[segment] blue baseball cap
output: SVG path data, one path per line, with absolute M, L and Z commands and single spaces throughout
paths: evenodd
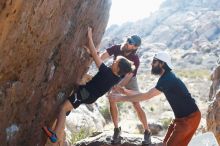
M 132 45 L 134 45 L 138 47 L 141 45 L 141 38 L 137 35 L 133 35 L 127 39 L 127 42 Z

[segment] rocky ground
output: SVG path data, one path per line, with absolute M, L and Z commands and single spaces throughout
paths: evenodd
M 106 131 L 101 134 L 97 136 L 88 138 L 77 142 L 75 146 L 112 146 L 113 144 L 111 144 L 111 136 L 112 132 L 108 131 Z M 120 144 L 115 144 L 113 145 L 116 146 L 141 146 L 142 144 L 142 135 L 133 134 L 125 133 L 126 132 L 122 133 L 122 137 L 120 141 Z M 162 146 L 161 139 L 161 138 L 156 137 L 152 137 L 152 144 L 146 145 L 147 146 Z

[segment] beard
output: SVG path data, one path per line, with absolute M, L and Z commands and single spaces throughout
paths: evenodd
M 128 54 L 132 52 L 134 52 L 134 50 L 128 49 L 126 45 L 124 45 L 121 49 L 123 53 Z
M 162 68 L 158 66 L 154 67 L 152 67 L 151 72 L 151 74 L 158 75 L 160 75 L 162 72 Z

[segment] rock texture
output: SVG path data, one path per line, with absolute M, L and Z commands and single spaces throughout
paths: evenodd
M 77 85 L 81 79 L 83 74 L 88 70 L 91 59 L 82 47 L 87 41 L 86 33 L 88 25 L 94 27 L 94 41 L 97 46 L 101 39 L 107 24 L 111 2 L 110 0 L 55 0 L 51 1 L 37 0 L 28 1 L 24 0 L 1 0 L 0 5 L 0 96 L 0 115 L 1 119 L 0 123 L 0 136 L 1 146 L 41 146 L 46 142 L 46 138 L 41 129 L 42 125 L 51 125 L 57 115 L 58 107 Z
M 67 142 L 71 142 L 72 138 L 76 138 L 77 136 L 78 133 L 78 136 L 80 132 L 85 131 L 86 135 L 90 136 L 89 135 L 93 132 L 91 131 L 102 131 L 106 122 L 105 120 L 99 111 L 97 104 L 92 104 L 90 105 L 82 105 L 78 108 L 76 110 L 72 110 L 71 114 L 68 117 L 67 115 L 66 124 L 66 140 Z
M 210 90 L 210 100 L 214 101 L 209 105 L 207 117 L 207 129 L 208 131 L 212 131 L 215 135 L 217 139 L 219 144 L 220 144 L 220 66 L 216 67 L 216 68 L 211 76 L 212 82 L 213 80 Z
M 75 146 L 142 146 L 142 137 L 139 135 L 124 133 L 122 133 L 122 137 L 120 143 L 118 144 L 111 144 L 111 139 L 112 133 L 106 131 L 94 137 L 88 138 L 81 141 L 77 142 Z M 162 146 L 161 139 L 161 138 L 156 137 L 152 137 L 152 144 L 146 145 L 149 146 Z

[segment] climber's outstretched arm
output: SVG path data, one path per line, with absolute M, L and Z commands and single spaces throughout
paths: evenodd
M 93 44 L 92 32 L 92 28 L 90 27 L 88 27 L 88 32 L 87 37 L 88 35 L 89 44 L 88 48 L 91 54 L 91 55 L 93 58 L 97 67 L 99 68 L 102 63 L 103 63 L 100 56 L 99 56 L 96 48 L 95 47 L 94 42 Z

